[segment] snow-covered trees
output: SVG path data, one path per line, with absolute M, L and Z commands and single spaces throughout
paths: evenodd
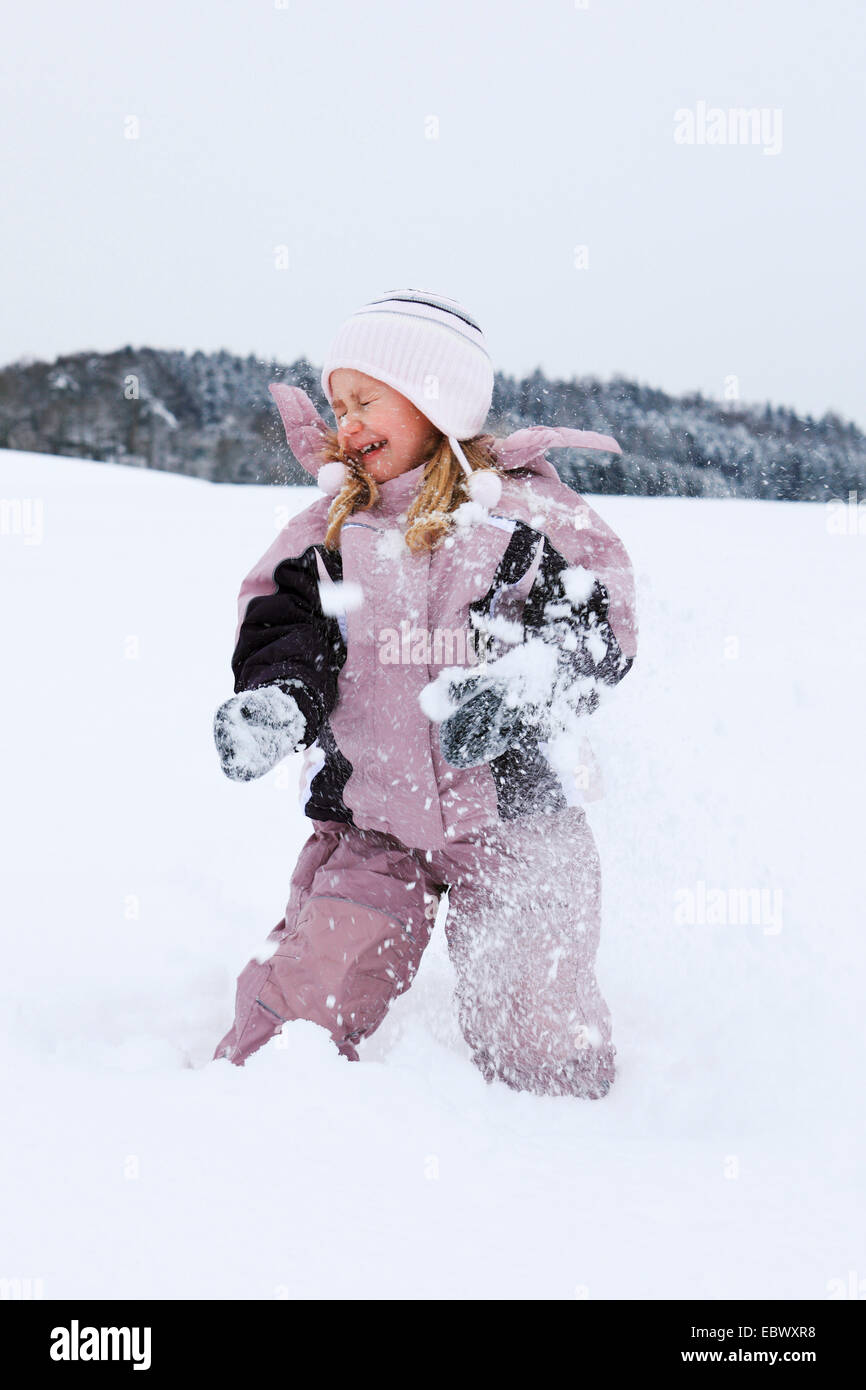
M 192 474 L 220 482 L 307 483 L 309 479 L 289 454 L 266 387 L 278 378 L 302 387 L 327 417 L 317 368 L 302 357 L 288 366 L 250 356 L 126 347 L 112 353 L 80 353 L 48 363 L 24 359 L 0 371 L 0 447 L 105 460 Z M 819 421 L 779 406 L 715 401 L 696 393 L 679 398 L 617 375 L 605 383 L 594 378 L 549 381 L 538 367 L 524 379 L 497 374 L 489 428 L 500 435 L 535 424 L 570 425 L 614 435 L 624 449 L 620 458 L 578 450 L 557 452 L 556 463 L 564 479 L 581 492 L 721 496 L 815 500 L 866 495 L 866 437 L 856 425 L 829 411 Z

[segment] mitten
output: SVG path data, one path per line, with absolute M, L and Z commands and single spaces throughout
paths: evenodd
M 476 675 L 452 684 L 451 690 L 456 709 L 440 726 L 440 747 L 444 758 L 453 767 L 466 768 L 486 763 L 506 752 L 523 734 L 529 721 L 527 708 L 509 703 L 509 687 L 503 679 L 486 679 Z
M 237 694 L 220 706 L 214 718 L 214 738 L 224 774 L 233 781 L 247 781 L 263 776 L 286 756 L 300 749 L 306 732 L 306 720 L 296 700 L 284 684 L 271 684 Z
M 489 762 L 525 739 L 543 737 L 546 698 L 556 655 L 546 648 L 539 653 L 534 680 L 507 657 L 481 670 L 467 671 L 456 668 L 447 668 L 421 692 L 420 703 L 427 717 L 440 725 L 440 746 L 444 759 L 453 767 L 466 768 Z

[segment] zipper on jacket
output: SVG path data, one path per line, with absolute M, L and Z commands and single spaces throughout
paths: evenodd
M 255 1002 L 282 1023 L 288 1021 L 280 1015 L 273 1009 L 269 1006 L 260 998 L 256 997 Z

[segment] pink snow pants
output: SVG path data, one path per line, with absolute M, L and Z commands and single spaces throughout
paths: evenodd
M 343 1056 L 358 1061 L 357 1045 L 378 1028 L 395 997 L 411 985 L 430 935 L 440 893 L 449 889 L 446 941 L 456 974 L 459 1021 L 474 1061 L 486 1078 L 538 1094 L 601 1098 L 616 1074 L 609 1012 L 596 983 L 594 965 L 600 930 L 600 865 L 594 838 L 580 806 L 554 813 L 516 819 L 487 828 L 483 835 L 436 852 L 408 848 L 393 836 L 332 821 L 318 821 L 302 849 L 292 879 L 286 914 L 267 938 L 274 951 L 265 961 L 251 960 L 238 978 L 234 1024 L 213 1053 L 240 1065 L 290 1020 L 311 1020 L 326 1028 Z

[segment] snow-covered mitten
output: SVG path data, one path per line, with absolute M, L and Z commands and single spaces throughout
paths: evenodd
M 224 774 L 233 781 L 246 781 L 263 776 L 286 756 L 299 750 L 306 732 L 306 720 L 297 702 L 284 685 L 270 684 L 235 695 L 218 708 L 214 721 L 214 738 Z
M 440 724 L 440 747 L 444 758 L 452 766 L 459 768 L 472 767 L 491 761 L 527 737 L 537 737 L 544 710 L 529 698 L 522 682 L 506 676 L 479 671 L 463 673 L 452 669 L 444 671 L 421 693 L 421 707 L 431 720 Z
M 440 725 L 440 746 L 444 759 L 454 767 L 467 768 L 488 762 L 506 752 L 519 737 L 526 721 L 526 710 L 508 703 L 508 684 L 501 679 L 485 680 L 477 675 L 469 678 L 454 692 L 457 699 L 457 709 Z

